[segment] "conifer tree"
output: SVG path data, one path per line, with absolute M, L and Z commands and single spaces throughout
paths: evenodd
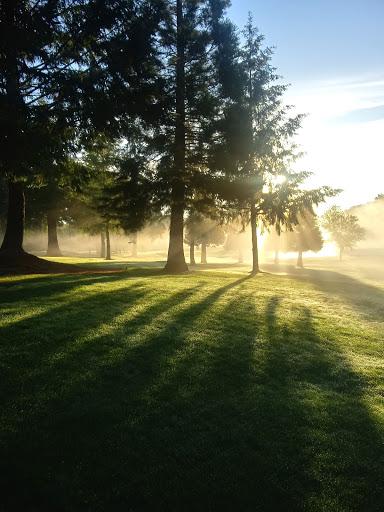
M 23 244 L 24 210 L 25 206 L 24 183 L 31 176 L 42 173 L 65 155 L 75 156 L 79 150 L 79 144 L 103 131 L 116 138 L 133 117 L 147 119 L 154 114 L 154 63 L 156 59 L 153 53 L 154 39 L 163 5 L 162 1 L 126 2 L 122 0 L 101 2 L 94 0 L 3 0 L 0 5 L 0 173 L 6 177 L 9 191 L 7 228 L 0 252 L 0 257 L 8 261 L 24 257 Z M 148 114 L 148 104 L 152 108 Z
M 7 226 L 0 254 L 23 255 L 24 204 L 24 183 L 28 176 L 43 169 L 66 152 L 66 124 L 62 112 L 62 105 L 57 102 L 57 92 L 60 86 L 60 72 L 64 73 L 74 61 L 80 61 L 80 55 L 72 25 L 78 13 L 70 9 L 71 2 L 64 0 L 44 0 L 31 2 L 24 0 L 4 0 L 0 6 L 0 109 L 1 113 L 0 160 L 0 173 L 7 178 L 9 192 Z
M 215 146 L 211 156 L 215 166 L 222 171 L 225 177 L 219 179 L 216 188 L 225 209 L 235 211 L 234 216 L 241 215 L 242 223 L 251 225 L 253 262 L 252 273 L 259 272 L 257 228 L 274 225 L 279 233 L 284 224 L 289 229 L 297 222 L 297 215 L 322 201 L 328 196 L 334 196 L 337 192 L 328 187 L 307 191 L 299 187 L 309 173 L 294 173 L 290 168 L 300 155 L 293 140 L 300 127 L 303 115 L 289 117 L 289 107 L 283 106 L 283 95 L 288 87 L 277 84 L 279 78 L 271 64 L 272 50 L 262 46 L 263 38 L 253 25 L 252 16 L 250 15 L 244 31 L 245 41 L 242 51 L 243 86 L 241 99 L 227 108 L 225 114 L 230 121 L 222 124 L 221 140 Z
M 170 210 L 170 238 L 166 270 L 170 272 L 182 272 L 187 270 L 183 247 L 184 215 L 194 197 L 196 192 L 206 194 L 206 177 L 209 173 L 207 149 L 214 139 L 214 122 L 222 111 L 222 100 L 233 93 L 235 82 L 231 83 L 232 54 L 236 49 L 234 27 L 222 17 L 228 2 L 220 0 L 206 0 L 199 2 L 192 0 L 177 0 L 175 12 L 169 3 L 169 18 L 162 35 L 161 44 L 164 54 L 163 59 L 164 95 L 161 121 L 154 131 L 150 146 L 157 159 L 155 179 L 158 196 L 162 195 Z
M 33 182 L 27 187 L 26 192 L 27 205 L 26 206 L 26 222 L 30 223 L 32 219 L 27 219 L 30 215 L 35 222 L 40 217 L 40 223 L 46 223 L 48 237 L 47 256 L 62 256 L 58 241 L 57 228 L 59 222 L 67 222 L 72 220 L 74 212 L 79 202 L 78 198 L 82 187 L 86 184 L 89 178 L 88 169 L 81 163 L 72 159 L 67 159 L 63 161 L 55 163 L 44 173 L 34 176 Z

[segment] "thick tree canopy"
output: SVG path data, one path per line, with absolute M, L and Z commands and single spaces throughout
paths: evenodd
M 51 189 L 48 202 L 61 199 L 63 170 L 71 166 L 81 176 L 80 154 L 94 176 L 89 189 L 95 197 L 88 203 L 100 213 L 93 229 L 107 232 L 112 224 L 121 226 L 126 232 L 135 233 L 155 216 L 170 215 L 170 239 L 166 269 L 171 272 L 187 271 L 183 248 L 185 215 L 209 216 L 208 211 L 215 212 L 215 218 L 242 218 L 242 225 L 251 222 L 255 273 L 259 270 L 257 255 L 257 225 L 293 228 L 306 211 L 336 192 L 326 187 L 306 192 L 301 185 L 307 173 L 294 173 L 291 168 L 299 154 L 293 140 L 304 116 L 292 116 L 282 100 L 287 87 L 282 85 L 271 63 L 273 50 L 263 47 L 263 37 L 254 26 L 250 16 L 241 45 L 236 27 L 226 18 L 227 0 L 131 0 L 3 0 L 0 7 L 0 174 L 7 183 L 9 193 L 6 231 L 0 255 L 17 253 L 23 256 L 24 183 L 42 185 L 40 210 L 53 211 L 43 194 Z M 102 171 L 87 160 L 96 146 L 103 152 L 103 143 L 111 146 L 112 161 Z
M 31 177 L 48 173 L 78 154 L 81 143 L 101 132 L 116 136 L 137 116 L 148 120 L 147 105 L 154 106 L 156 57 L 153 51 L 153 40 L 157 31 L 163 6 L 162 2 L 135 2 L 84 0 L 4 0 L 0 6 L 0 174 L 6 177 L 9 184 L 7 227 L 2 247 L 9 255 L 13 252 L 23 255 L 24 201 L 23 183 Z

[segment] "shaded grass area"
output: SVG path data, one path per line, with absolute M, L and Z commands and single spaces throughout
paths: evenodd
M 381 511 L 384 492 L 383 315 L 382 288 L 339 273 L 339 284 L 315 270 L 291 276 L 192 273 L 181 276 L 166 276 L 154 267 L 113 274 L 14 277 L 0 280 L 1 305 L 0 338 L 1 374 L 0 507 L 7 511 L 25 510 L 224 511 L 313 511 Z M 376 306 L 374 311 L 366 304 L 369 300 Z

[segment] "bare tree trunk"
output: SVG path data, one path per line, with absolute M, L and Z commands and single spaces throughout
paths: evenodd
M 55 210 L 49 210 L 47 213 L 48 238 L 48 244 L 46 256 L 50 256 L 54 257 L 57 256 L 61 258 L 62 254 L 59 247 L 57 233 L 57 216 Z
M 137 257 L 138 254 L 137 249 L 137 232 L 136 232 L 132 234 L 132 257 Z
M 302 268 L 304 268 L 303 263 L 303 253 L 302 251 L 298 251 L 298 254 L 297 267 Z
M 194 254 L 195 246 L 195 242 L 193 238 L 190 243 L 190 263 L 191 265 L 195 265 L 195 252 Z
M 207 245 L 204 241 L 201 245 L 201 262 L 202 264 L 206 264 L 207 262 Z
M 23 182 L 15 182 L 9 181 L 9 189 L 8 212 L 6 229 L 1 249 L 3 251 L 18 253 L 24 253 L 23 246 L 24 225 L 25 217 L 25 202 Z
M 167 262 L 165 266 L 165 270 L 172 273 L 180 273 L 188 270 L 184 255 L 183 238 L 184 217 L 185 187 L 183 179 L 185 172 L 185 152 L 186 148 L 185 137 L 185 67 L 183 17 L 183 13 L 182 0 L 177 0 L 177 52 L 176 75 L 176 119 L 175 132 L 174 163 L 175 171 L 178 175 L 173 178 L 172 185 L 170 232 L 168 255 Z
M 106 225 L 105 231 L 106 241 L 106 260 L 111 260 L 111 254 L 110 237 L 109 226 L 107 222 Z
M 258 254 L 257 231 L 257 219 L 256 206 L 253 198 L 251 201 L 251 221 L 252 243 L 252 274 L 256 274 L 260 271 L 259 266 Z
M 105 233 L 101 232 L 100 235 L 101 244 L 100 249 L 100 258 L 105 258 L 106 256 L 106 246 Z
M 239 248 L 238 259 L 238 263 L 243 263 L 244 259 L 243 252 L 242 248 Z

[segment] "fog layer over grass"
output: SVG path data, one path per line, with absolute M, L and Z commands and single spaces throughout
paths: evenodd
M 349 213 L 356 215 L 359 219 L 359 223 L 366 231 L 366 239 L 359 245 L 364 248 L 379 248 L 384 249 L 384 231 L 383 227 L 384 213 L 384 196 L 380 199 L 376 199 L 376 200 L 363 205 L 356 206 L 350 209 Z

